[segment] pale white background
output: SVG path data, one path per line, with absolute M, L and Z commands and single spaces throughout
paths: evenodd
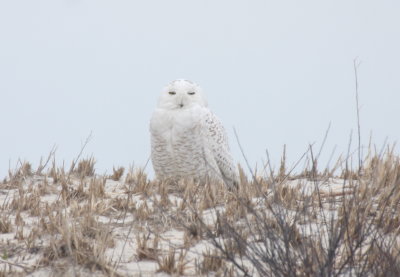
M 14 168 L 19 159 L 31 161 L 36 167 L 41 156 L 47 155 L 53 145 L 57 145 L 57 161 L 69 164 L 77 154 L 86 137 L 92 132 L 92 139 L 84 153 L 84 157 L 92 155 L 98 160 L 96 166 L 99 173 L 110 172 L 113 166 L 144 165 L 150 154 L 149 145 L 148 121 L 155 106 L 159 92 L 166 83 L 177 78 L 187 78 L 200 84 L 207 94 L 211 109 L 221 118 L 229 133 L 234 157 L 239 163 L 243 160 L 233 133 L 235 126 L 247 157 L 252 166 L 263 163 L 268 149 L 274 165 L 278 163 L 283 144 L 287 144 L 288 162 L 293 163 L 306 149 L 308 144 L 316 142 L 318 148 L 331 121 L 331 128 L 321 161 L 326 163 L 335 145 L 337 155 L 346 151 L 351 130 L 356 131 L 353 61 L 357 56 L 362 63 L 359 70 L 362 141 L 364 145 L 368 144 L 370 132 L 379 149 L 387 137 L 389 142 L 399 141 L 400 95 L 400 2 L 396 0 L 373 1 L 367 0 L 310 1 L 224 0 L 151 0 L 145 1 L 65 0 L 17 1 L 0 1 L 0 177 L 5 176 L 9 167 Z M 151 163 L 145 170 L 152 174 Z M 354 136 L 352 149 L 356 148 Z

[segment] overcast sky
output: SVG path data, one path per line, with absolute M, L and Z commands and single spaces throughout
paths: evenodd
M 342 0 L 333 1 L 201 0 L 151 0 L 143 1 L 65 0 L 19 1 L 0 1 L 0 178 L 5 176 L 9 167 L 14 168 L 19 158 L 37 165 L 41 156 L 46 156 L 53 146 L 57 146 L 56 159 L 68 165 L 78 153 L 86 137 L 92 132 L 92 138 L 83 155 L 85 157 L 92 155 L 97 159 L 97 173 L 111 172 L 113 166 L 143 166 L 150 155 L 148 124 L 160 91 L 165 84 L 177 78 L 185 78 L 197 82 L 206 93 L 210 107 L 220 118 L 227 128 L 234 157 L 239 163 L 244 163 L 233 131 L 235 127 L 248 160 L 252 166 L 266 160 L 266 149 L 276 167 L 285 143 L 290 164 L 298 159 L 311 142 L 318 148 L 330 123 L 331 127 L 322 157 L 325 162 L 336 145 L 336 155 L 346 151 L 351 130 L 356 131 L 355 87 L 353 61 L 357 57 L 361 62 L 358 75 L 361 113 L 362 143 L 368 144 L 370 133 L 379 148 L 387 138 L 390 143 L 400 139 L 400 49 L 400 1 Z M 152 174 L 151 163 L 145 170 Z

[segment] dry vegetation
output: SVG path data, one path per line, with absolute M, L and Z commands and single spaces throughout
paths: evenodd
M 130 168 L 124 176 L 124 168 L 113 169 L 113 175 L 102 176 L 96 175 L 94 158 L 77 159 L 67 172 L 63 167 L 57 167 L 52 155 L 35 171 L 26 161 L 9 174 L 0 185 L 0 276 L 93 276 L 300 276 L 400 276 L 400 159 L 390 147 L 381 153 L 370 153 L 357 170 L 353 171 L 348 158 L 338 161 L 334 169 L 319 171 L 311 147 L 307 154 L 309 165 L 301 174 L 293 175 L 287 169 L 284 154 L 277 174 L 267 165 L 264 175 L 255 174 L 250 179 L 241 171 L 241 184 L 238 191 L 228 191 L 224 184 L 198 184 L 191 182 L 159 182 L 149 180 L 143 170 Z

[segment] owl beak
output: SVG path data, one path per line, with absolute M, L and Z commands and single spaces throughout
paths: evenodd
M 184 104 L 184 100 L 181 94 L 177 100 L 180 101 L 178 103 L 178 107 L 179 109 L 183 108 Z

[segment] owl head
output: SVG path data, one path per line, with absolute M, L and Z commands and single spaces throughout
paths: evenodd
M 158 105 L 159 108 L 171 110 L 187 109 L 197 105 L 203 107 L 207 107 L 207 102 L 204 96 L 200 87 L 196 84 L 190 81 L 182 79 L 178 79 L 170 83 L 163 89 L 159 98 Z

